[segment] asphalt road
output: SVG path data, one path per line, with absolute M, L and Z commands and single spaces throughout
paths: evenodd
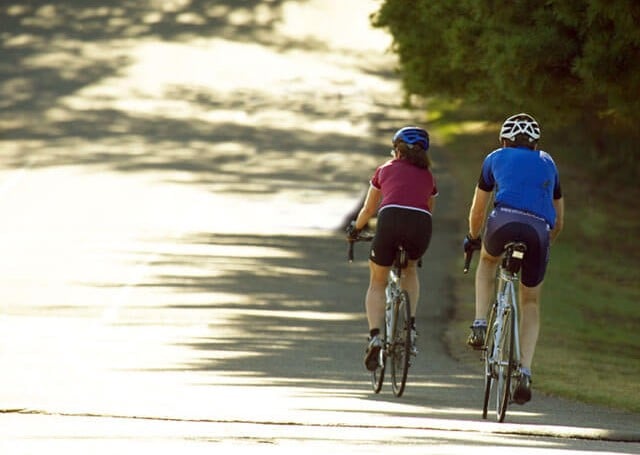
M 420 113 L 398 108 L 402 96 L 386 34 L 368 28 L 367 15 L 378 7 L 376 1 L 257 1 L 251 8 L 231 2 L 184 2 L 91 8 L 80 2 L 53 7 L 45 2 L 0 7 L 2 46 L 0 136 L 0 289 L 0 454 L 61 453 L 197 453 L 219 449 L 245 453 L 321 452 L 356 453 L 396 453 L 408 448 L 424 453 L 640 453 L 640 416 L 549 397 L 535 392 L 531 404 L 511 408 L 504 424 L 481 420 L 481 367 L 453 361 L 443 340 L 452 303 L 451 276 L 455 272 L 463 215 L 452 202 L 458 189 L 449 176 L 446 148 L 436 140 L 433 152 L 440 191 L 432 244 L 422 269 L 423 299 L 419 314 L 419 355 L 404 396 L 395 400 L 388 386 L 374 396 L 361 363 L 366 335 L 363 300 L 367 280 L 366 247 L 358 244 L 356 263 L 346 263 L 346 245 L 337 228 L 358 200 L 373 168 L 387 157 L 388 139 L 396 127 L 420 121 Z

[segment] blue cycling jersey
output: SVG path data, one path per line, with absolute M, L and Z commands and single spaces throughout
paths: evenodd
M 503 206 L 527 212 L 542 218 L 553 228 L 556 216 L 553 200 L 561 198 L 562 194 L 558 171 L 554 162 L 550 155 L 546 152 L 522 147 L 508 147 L 495 150 L 485 158 L 478 184 L 479 188 L 485 191 L 496 191 L 494 205 Z

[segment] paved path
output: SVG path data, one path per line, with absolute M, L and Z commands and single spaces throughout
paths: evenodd
M 423 268 L 424 301 L 420 311 L 420 356 L 403 399 L 394 399 L 388 386 L 373 396 L 361 365 L 366 329 L 362 303 L 367 277 L 364 246 L 356 251 L 359 261 L 346 263 L 346 246 L 336 228 L 357 200 L 373 168 L 385 158 L 389 135 L 400 125 L 420 120 L 418 114 L 397 108 L 402 96 L 384 33 L 368 29 L 366 18 L 376 1 L 262 1 L 252 11 L 229 3 L 174 2 L 155 9 L 55 7 L 42 2 L 39 9 L 17 5 L 0 10 L 5 28 L 2 51 L 14 65 L 0 66 L 3 100 L 0 169 L 0 235 L 2 300 L 0 304 L 0 453 L 68 453 L 203 452 L 218 448 L 264 453 L 290 451 L 373 453 L 417 449 L 428 453 L 497 452 L 577 453 L 582 451 L 640 453 L 640 416 L 569 402 L 536 394 L 533 403 L 510 411 L 505 425 L 479 419 L 480 369 L 451 360 L 442 341 L 451 305 L 450 279 L 459 245 L 460 217 L 451 201 L 456 188 L 447 172 L 447 153 L 436 144 L 433 151 L 441 193 L 434 225 L 434 239 Z

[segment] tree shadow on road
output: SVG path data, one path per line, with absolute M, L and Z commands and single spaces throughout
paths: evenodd
M 172 294 L 175 302 L 167 308 L 171 311 L 200 312 L 202 321 L 209 324 L 209 336 L 188 341 L 180 346 L 195 350 L 195 362 L 176 368 L 215 374 L 212 385 L 220 385 L 221 377 L 242 377 L 242 384 L 263 387 L 289 387 L 306 389 L 309 396 L 346 396 L 407 405 L 396 414 L 408 417 L 424 417 L 426 412 L 433 417 L 474 418 L 475 397 L 470 389 L 468 373 L 457 367 L 445 374 L 427 362 L 433 361 L 431 351 L 419 356 L 410 374 L 406 397 L 398 400 L 392 396 L 388 377 L 383 392 L 376 396 L 371 390 L 370 379 L 362 364 L 367 328 L 362 301 L 368 278 L 365 246 L 356 250 L 358 260 L 350 265 L 346 259 L 346 243 L 342 236 L 271 236 L 202 234 L 182 239 L 191 251 L 220 248 L 221 253 L 193 254 L 160 253 L 153 262 L 154 277 L 138 286 Z M 334 409 L 335 412 L 361 413 L 360 409 Z M 224 255 L 238 248 L 239 258 Z M 209 297 L 195 299 L 198 303 L 188 296 L 194 294 Z M 429 350 L 438 351 L 440 347 L 430 345 Z M 185 274 L 175 273 L 184 265 Z M 188 273 L 196 267 L 198 274 Z
M 206 248 L 222 246 L 247 252 L 247 256 L 233 257 L 225 255 L 161 255 L 153 264 L 159 271 L 152 281 L 140 285 L 163 288 L 175 294 L 175 310 L 201 311 L 211 319 L 211 338 L 194 341 L 189 347 L 198 350 L 202 360 L 191 366 L 196 369 L 237 372 L 255 377 L 260 384 L 264 384 L 264 378 L 270 378 L 270 384 L 285 383 L 294 379 L 302 380 L 351 381 L 356 377 L 361 377 L 360 360 L 363 342 L 362 281 L 366 271 L 361 264 L 347 264 L 345 243 L 342 237 L 268 236 L 203 234 L 183 241 Z M 163 265 L 170 265 L 173 270 L 179 263 L 212 273 L 196 276 L 161 273 Z M 180 304 L 180 294 L 211 294 L 210 304 Z M 233 335 L 215 319 L 217 312 L 233 330 Z M 215 352 L 226 354 L 216 359 Z M 256 256 L 249 255 L 254 249 Z
M 103 105 L 104 98 L 90 98 L 81 106 L 70 104 L 68 99 L 90 87 L 120 76 L 135 62 L 127 51 L 137 43 L 184 43 L 211 38 L 262 46 L 277 53 L 295 49 L 324 52 L 327 45 L 310 39 L 301 40 L 276 34 L 274 28 L 281 19 L 283 1 L 193 1 L 169 5 L 164 2 L 109 2 L 98 5 L 75 0 L 53 3 L 43 1 L 4 4 L 0 9 L 0 21 L 3 25 L 0 47 L 3 57 L 0 67 L 0 92 L 3 96 L 0 132 L 4 142 L 10 142 L 0 164 L 10 167 L 22 167 L 28 156 L 38 155 L 32 166 L 89 165 L 98 171 L 108 169 L 131 172 L 150 170 L 186 170 L 203 174 L 202 180 L 216 180 L 215 174 L 230 172 L 222 166 L 230 160 L 241 161 L 246 153 L 283 152 L 277 159 L 287 160 L 292 151 L 301 150 L 313 153 L 348 150 L 356 154 L 369 154 L 380 145 L 373 134 L 370 139 L 335 133 L 304 132 L 305 123 L 328 118 L 349 118 L 354 122 L 384 118 L 384 112 L 394 110 L 391 101 L 359 115 L 365 119 L 356 119 L 348 104 L 341 99 L 343 91 L 338 85 L 333 93 L 312 92 L 276 98 L 269 94 L 270 88 L 233 90 L 223 94 L 192 85 L 166 87 L 162 99 L 178 101 L 191 107 L 192 115 L 177 118 L 164 112 L 144 113 Z M 251 115 L 264 109 L 295 113 L 299 128 L 266 126 L 252 122 Z M 197 115 L 218 111 L 247 113 L 249 120 L 208 122 Z M 243 61 L 211 62 L 211 66 L 243 65 Z M 393 75 L 382 69 L 375 76 L 385 78 Z M 374 130 L 380 126 L 380 121 L 372 122 Z

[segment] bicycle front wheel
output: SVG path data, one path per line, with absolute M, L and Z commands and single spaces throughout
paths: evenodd
M 393 392 L 396 397 L 400 397 L 405 390 L 408 371 L 410 365 L 411 347 L 411 311 L 408 293 L 403 290 L 394 303 L 394 323 L 392 327 L 390 353 L 392 388 Z
M 495 340 L 496 334 L 495 328 L 496 312 L 496 306 L 495 303 L 492 307 L 488 321 L 487 334 L 486 332 L 484 351 L 484 374 L 485 384 L 482 416 L 483 420 L 487 418 L 488 408 L 492 387 L 495 377 L 495 372 L 494 363 L 497 356 L 496 344 Z
M 372 372 L 371 379 L 372 388 L 374 393 L 379 393 L 382 387 L 384 380 L 386 365 L 386 348 L 387 342 L 386 323 L 382 330 L 383 347 L 379 353 L 378 367 Z
M 514 326 L 515 322 L 511 310 L 506 310 L 503 315 L 503 324 L 502 335 L 499 341 L 499 355 L 497 359 L 497 377 L 496 404 L 497 420 L 502 423 L 506 415 L 507 408 L 510 398 L 510 386 L 513 367 Z

